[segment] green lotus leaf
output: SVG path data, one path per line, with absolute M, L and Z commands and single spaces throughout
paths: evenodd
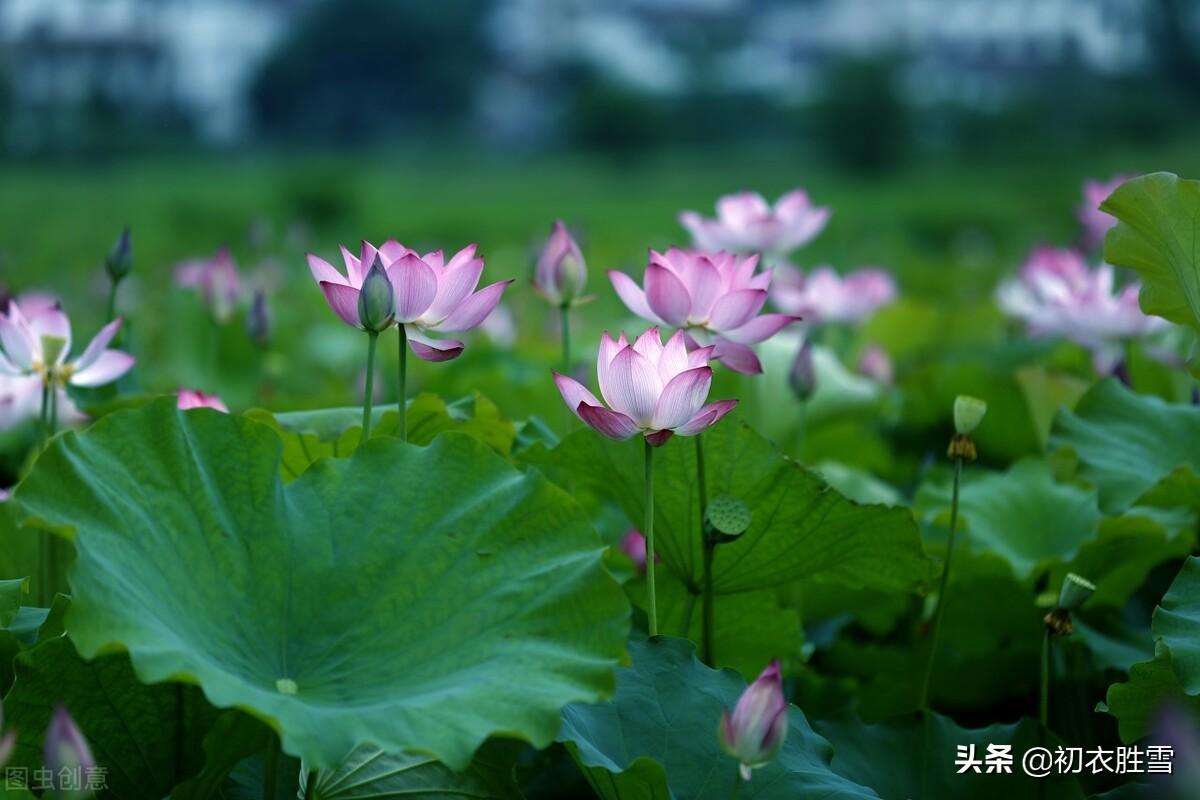
M 311 800 L 377 800 L 381 798 L 422 797 L 467 797 L 482 800 L 520 800 L 521 795 L 514 778 L 514 764 L 517 752 L 512 741 L 491 740 L 482 747 L 466 771 L 452 771 L 434 759 L 419 756 L 387 753 L 375 747 L 359 748 L 334 770 L 320 772 L 311 794 Z M 306 780 L 301 780 L 301 790 L 306 790 Z
M 275 428 L 284 442 L 282 465 L 285 478 L 291 480 L 301 474 L 318 458 L 347 456 L 356 449 L 361 435 L 362 410 L 357 406 L 275 414 L 262 409 L 251 409 L 245 416 Z M 410 400 L 407 408 L 408 442 L 426 446 L 439 434 L 451 430 L 474 436 L 502 455 L 509 455 L 517 435 L 514 423 L 504 418 L 493 403 L 479 394 L 450 404 L 435 395 L 423 393 Z M 395 410 L 383 407 L 374 409 L 371 437 L 394 436 L 398 431 L 399 416 Z
M 1029 777 L 1022 769 L 1021 756 L 1031 747 L 1048 746 L 1052 752 L 1056 743 L 1044 740 L 1045 734 L 1036 721 L 1025 719 L 1013 724 L 999 724 L 977 729 L 962 729 L 952 719 L 930 712 L 918 712 L 871 725 L 854 718 L 815 721 L 812 727 L 834 745 L 833 768 L 849 779 L 869 787 L 885 798 L 936 798 L 940 800 L 1011 800 L 1015 798 L 1047 797 L 1057 800 L 1082 800 L 1085 794 L 1071 775 L 1052 775 L 1042 780 Z M 986 766 L 960 774 L 955 764 L 960 747 L 974 748 L 976 760 L 984 761 L 990 745 L 1009 745 L 1013 754 L 1012 771 L 987 773 Z
M 1200 716 L 1200 557 L 1189 557 L 1154 613 L 1151 628 L 1155 643 L 1154 659 L 1130 667 L 1130 681 L 1110 686 L 1107 697 L 1108 710 L 1118 719 L 1122 740 L 1134 741 L 1144 735 L 1160 707 L 1169 702 L 1189 707 Z
M 611 690 L 629 623 L 628 603 L 602 564 L 602 544 L 574 500 L 533 472 L 520 473 L 485 446 L 468 436 L 448 433 L 423 448 L 381 436 L 346 459 L 321 459 L 291 484 L 281 482 L 281 439 L 265 424 L 206 410 L 178 411 L 169 400 L 104 418 L 85 433 L 65 433 L 43 454 L 15 496 L 27 521 L 75 537 L 78 554 L 71 580 L 74 597 L 66 627 L 84 657 L 125 648 L 142 681 L 184 680 L 198 683 L 216 707 L 239 707 L 265 720 L 280 732 L 284 751 L 320 768 L 333 767 L 360 744 L 428 754 L 461 769 L 488 735 L 499 732 L 543 746 L 553 740 L 563 704 L 600 699 Z
M 1172 404 L 1151 396 L 1138 395 L 1111 379 L 1095 385 L 1080 401 L 1073 412 L 1062 411 L 1057 417 L 1051 442 L 1054 447 L 1071 447 L 1079 460 L 1079 475 L 1095 485 L 1099 493 L 1101 507 L 1108 513 L 1117 513 L 1137 504 L 1200 506 L 1200 407 Z
M 962 480 L 959 509 L 962 546 L 971 551 L 993 553 L 1008 561 L 1019 579 L 1034 577 L 1056 563 L 1073 559 L 1083 545 L 1096 537 L 1101 517 L 1096 505 L 1095 492 L 1055 482 L 1048 465 L 1039 461 L 1023 459 L 1004 473 L 991 473 L 975 469 L 965 470 Z M 927 526 L 944 527 L 948 520 L 951 498 L 951 488 L 945 480 L 921 486 L 914 505 L 916 512 Z
M 16 657 L 16 679 L 4 702 L 6 726 L 19 734 L 11 765 L 33 771 L 42 768 L 43 739 L 54 711 L 60 703 L 66 706 L 93 748 L 98 766 L 105 769 L 105 784 L 114 797 L 160 800 L 178 783 L 196 773 L 202 764 L 201 741 L 211 728 L 215 712 L 196 687 L 179 684 L 144 685 L 138 680 L 125 653 L 101 656 L 88 662 L 80 657 L 69 637 L 61 636 L 43 641 Z
M 1200 181 L 1184 180 L 1173 174 L 1162 172 L 1147 175 L 1125 182 L 1099 207 L 1118 219 L 1118 223 L 1108 233 L 1105 243 L 1105 260 L 1115 266 L 1128 268 L 1138 272 L 1142 282 L 1140 305 L 1145 312 L 1200 329 Z
M 756 591 L 812 576 L 858 586 L 907 591 L 928 575 L 929 564 L 921 548 L 917 528 L 908 509 L 856 503 L 842 496 L 816 475 L 787 458 L 746 425 L 728 421 L 703 433 L 708 498 L 726 495 L 742 500 L 752 511 L 751 527 L 736 541 L 717 547 L 713 567 L 713 587 L 717 595 Z M 702 554 L 695 442 L 691 439 L 677 436 L 655 451 L 655 547 L 665 567 L 694 591 L 702 582 Z M 584 485 L 621 507 L 639 528 L 644 514 L 644 471 L 641 441 L 615 442 L 586 429 L 568 436 L 554 451 L 532 449 L 524 459 L 548 467 L 557 479 Z
M 170 800 L 206 800 L 215 796 L 224 797 L 218 793 L 233 769 L 242 761 L 267 749 L 274 734 L 269 727 L 257 719 L 237 710 L 220 711 L 203 740 L 204 762 L 203 768 L 194 776 L 176 786 L 170 795 Z M 260 780 L 256 788 L 261 792 L 262 786 Z
M 603 800 L 622 798 L 676 798 L 724 800 L 732 796 L 737 775 L 737 761 L 721 752 L 716 731 L 724 708 L 733 708 L 747 683 L 733 671 L 711 669 L 696 660 L 692 643 L 671 637 L 631 642 L 632 666 L 619 670 L 617 697 L 606 703 L 594 705 L 573 704 L 565 709 L 560 737 L 585 773 L 592 786 Z M 800 710 L 790 706 L 788 735 L 782 748 L 770 764 L 754 771 L 752 782 L 742 787 L 739 797 L 790 800 L 800 797 L 877 798 L 878 794 L 836 773 L 829 765 L 834 753 L 828 742 L 814 732 Z

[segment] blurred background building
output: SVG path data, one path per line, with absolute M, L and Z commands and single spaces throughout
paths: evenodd
M 626 154 L 668 145 L 764 141 L 813 143 L 846 165 L 871 168 L 926 151 L 985 151 L 1035 134 L 1067 146 L 1084 138 L 1161 136 L 1195 113 L 1200 91 L 1200 3 L 1180 0 L 448 0 L 434 4 L 385 0 L 0 0 L 0 107 L 5 150 L 15 156 L 91 154 L 159 147 L 248 145 L 282 139 L 317 144 L 428 139 L 429 133 L 513 150 L 565 146 Z

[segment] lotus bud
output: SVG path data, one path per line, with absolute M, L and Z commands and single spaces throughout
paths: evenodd
M 816 390 L 816 378 L 813 360 L 811 340 L 806 339 L 797 354 L 792 366 L 789 376 L 790 385 L 797 396 L 801 401 L 807 400 Z
M 260 347 L 265 347 L 270 341 L 270 315 L 264 290 L 259 289 L 254 292 L 251 308 L 246 321 L 247 334 L 252 343 Z
M 580 298 L 586 285 L 587 275 L 585 260 L 580 249 L 562 221 L 558 220 L 554 223 L 551 234 L 537 260 L 534 277 L 534 283 L 539 292 L 555 305 L 565 307 L 575 304 Z
M 723 712 L 718 731 L 721 747 L 729 755 L 738 760 L 741 778 L 747 781 L 751 780 L 751 770 L 766 765 L 780 749 L 786 737 L 788 723 L 787 704 L 783 694 L 779 661 L 775 660 L 743 691 L 731 716 L 727 709 Z
M 127 225 L 105 259 L 105 267 L 111 279 L 114 283 L 118 282 L 128 275 L 132 268 L 133 259 L 130 227 Z
M 987 412 L 987 402 L 974 397 L 964 395 L 960 395 L 955 399 L 954 408 L 954 421 L 956 433 L 962 436 L 969 436 L 978 427 Z
M 645 570 L 647 551 L 646 541 L 644 535 L 636 529 L 630 529 L 621 540 L 620 548 L 633 562 L 639 573 Z
M 10 758 L 16 743 L 16 736 L 14 732 L 9 732 L 3 735 L 3 708 L 0 704 L 0 737 L 0 768 L 3 768 Z
M 360 322 L 365 330 L 372 332 L 379 332 L 391 327 L 395 318 L 395 290 L 377 253 L 360 290 L 358 311 Z
M 88 774 L 95 770 L 96 764 L 88 742 L 66 709 L 60 705 L 55 712 L 46 735 L 43 761 L 46 769 L 50 771 L 54 787 L 58 791 L 57 798 L 82 798 L 91 793 L 69 788 L 86 786 Z

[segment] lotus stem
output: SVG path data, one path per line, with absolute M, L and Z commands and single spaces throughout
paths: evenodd
M 276 800 L 278 793 L 278 776 L 280 757 L 280 740 L 277 734 L 272 733 L 265 756 L 263 779 L 263 796 L 265 800 Z
M 112 278 L 110 281 L 110 289 L 107 304 L 106 323 L 112 322 L 116 315 L 116 302 L 119 283 L 118 279 Z
M 407 332 L 404 324 L 398 324 L 399 349 L 398 354 L 398 410 L 399 414 L 398 431 L 401 441 L 407 442 Z
M 713 659 L 714 602 L 712 566 L 715 548 L 715 543 L 706 535 L 704 519 L 708 503 L 704 453 L 701 434 L 694 436 L 697 466 L 697 478 L 699 502 L 699 521 L 700 535 L 703 552 L 702 621 L 701 653 L 703 662 L 712 667 Z
M 560 307 L 560 321 L 562 353 L 562 374 L 566 375 L 570 375 L 571 366 L 570 333 L 569 313 L 570 309 L 569 305 L 565 304 Z
M 958 516 L 960 486 L 963 463 L 963 456 L 957 456 L 954 460 L 954 466 L 951 513 L 946 556 L 943 568 L 933 619 L 930 649 L 920 696 L 920 708 L 928 711 L 928 698 L 937 651 L 938 639 L 945 606 L 946 595 L 953 556 Z
M 656 595 L 654 529 L 653 453 L 653 448 L 648 439 L 644 439 L 645 461 L 645 512 L 644 533 L 646 540 L 646 567 L 649 625 L 650 636 L 658 636 Z
M 359 443 L 360 446 L 366 442 L 370 434 L 372 418 L 372 409 L 374 386 L 374 366 L 378 334 L 374 331 L 368 331 L 369 338 L 366 376 L 362 426 Z
M 1039 719 L 1043 728 L 1048 727 L 1050 686 L 1052 665 L 1052 647 L 1051 630 L 1047 626 L 1043 633 L 1041 656 L 1041 674 L 1039 704 Z
M 308 771 L 305 784 L 305 800 L 313 800 L 316 795 L 316 787 L 318 776 L 318 772 L 316 769 Z

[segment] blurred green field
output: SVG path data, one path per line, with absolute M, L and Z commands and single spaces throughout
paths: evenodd
M 597 300 L 575 314 L 577 353 L 592 349 L 601 328 L 636 327 L 611 290 L 603 271 L 613 267 L 640 272 L 647 249 L 687 243 L 675 215 L 685 207 L 709 213 L 718 195 L 750 187 L 772 197 L 794 186 L 806 186 L 816 202 L 834 207 L 833 221 L 815 243 L 799 253 L 802 267 L 827 262 L 842 270 L 869 264 L 892 268 L 908 301 L 932 308 L 965 310 L 977 326 L 975 309 L 987 308 L 994 285 L 1038 241 L 1072 244 L 1078 234 L 1075 216 L 1083 178 L 1160 170 L 1200 174 L 1200 152 L 1186 140 L 1153 151 L 1119 150 L 1039 162 L 925 165 L 873 177 L 834 172 L 796 153 L 745 151 L 727 154 L 680 152 L 628 163 L 571 157 L 511 157 L 442 152 L 216 155 L 147 159 L 103 166 L 7 166 L 0 194 L 0 282 L 12 291 L 47 289 L 61 294 L 82 336 L 102 322 L 107 286 L 101 260 L 124 223 L 134 227 L 135 275 L 123 286 L 119 308 L 131 318 L 131 346 L 141 362 L 135 389 L 172 392 L 182 385 L 222 393 L 234 406 L 267 405 L 279 410 L 355 403 L 351 379 L 361 373 L 362 339 L 330 314 L 303 261 L 306 249 L 335 260 L 338 243 L 397 238 L 411 247 L 455 249 L 476 241 L 487 263 L 484 280 L 518 279 L 504 299 L 518 321 L 517 355 L 503 357 L 475 331 L 463 358 L 448 365 L 418 364 L 412 377 L 416 390 L 431 389 L 452 397 L 481 388 L 514 417 L 560 412 L 545 376 L 559 353 L 554 317 L 527 285 L 533 256 L 554 217 L 562 217 L 580 234 Z M 184 259 L 209 255 L 221 244 L 230 245 L 244 274 L 271 287 L 274 339 L 266 349 L 248 347 L 241 316 L 224 327 L 213 326 L 192 295 L 173 289 L 172 266 Z M 889 337 L 889 348 L 904 357 L 905 338 L 913 335 L 908 317 L 885 318 L 862 335 Z M 390 392 L 394 357 L 383 348 L 384 387 Z M 991 337 L 1003 322 L 986 312 L 981 318 Z M 925 337 L 940 335 L 938 318 L 927 315 Z

